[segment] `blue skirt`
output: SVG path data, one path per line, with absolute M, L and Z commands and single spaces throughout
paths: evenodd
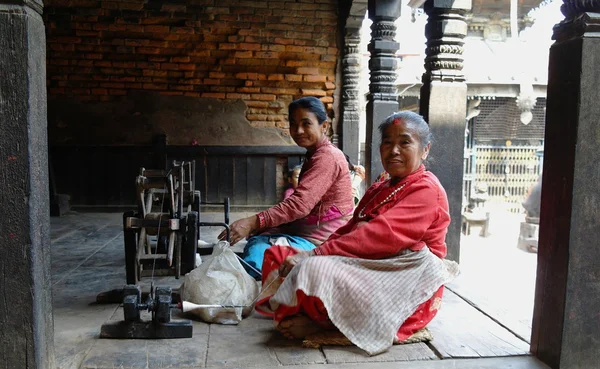
M 315 245 L 307 240 L 301 237 L 284 234 L 270 234 L 268 235 L 262 235 L 254 236 L 249 239 L 248 240 L 243 253 L 243 259 L 253 267 L 260 271 L 262 271 L 263 260 L 265 251 L 272 246 L 274 246 L 277 239 L 284 236 L 291 247 L 301 250 L 309 251 L 315 248 Z M 253 271 L 251 269 L 244 265 L 248 273 L 255 278 L 259 279 L 260 275 Z

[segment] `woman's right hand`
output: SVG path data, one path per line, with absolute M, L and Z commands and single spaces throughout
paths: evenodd
M 241 240 L 246 238 L 252 234 L 258 229 L 258 217 L 254 214 L 253 216 L 241 219 L 234 222 L 230 225 L 230 245 L 234 245 Z M 226 229 L 218 235 L 218 240 L 225 240 L 227 235 Z

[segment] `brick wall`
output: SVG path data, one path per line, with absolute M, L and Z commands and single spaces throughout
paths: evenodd
M 81 103 L 98 103 L 124 100 L 134 91 L 153 91 L 162 95 L 229 100 L 242 99 L 247 106 L 246 118 L 253 127 L 287 128 L 287 103 L 303 95 L 318 96 L 332 109 L 338 51 L 336 41 L 338 25 L 337 0 L 263 1 L 207 0 L 172 1 L 156 0 L 107 1 L 87 0 L 47 0 L 44 17 L 47 28 L 47 72 L 49 101 L 71 99 Z

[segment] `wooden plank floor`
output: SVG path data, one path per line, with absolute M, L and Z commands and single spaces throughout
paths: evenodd
M 52 268 L 57 366 L 61 368 L 192 368 L 273 367 L 306 365 L 318 367 L 325 365 L 329 368 L 355 363 L 375 368 L 388 362 L 420 362 L 432 368 L 431 362 L 453 362 L 457 359 L 503 357 L 508 360 L 515 356 L 527 356 L 529 347 L 527 343 L 474 307 L 453 291 L 447 290 L 439 314 L 429 327 L 434 337 L 433 342 L 393 346 L 390 350 L 380 355 L 370 357 L 356 347 L 325 347 L 321 349 L 304 349 L 299 342 L 285 340 L 273 330 L 272 321 L 254 314 L 236 326 L 211 325 L 194 321 L 194 337 L 190 339 L 157 341 L 147 340 L 107 340 L 97 339 L 101 324 L 109 320 L 121 320 L 122 312 L 117 304 L 98 305 L 94 303 L 98 293 L 122 287 L 125 283 L 124 257 L 120 214 L 84 213 L 73 213 L 61 218 L 51 218 Z M 220 229 L 212 226 L 202 230 L 202 240 L 213 242 Z M 155 285 L 169 285 L 177 287 L 183 282 L 168 276 L 155 280 Z M 203 221 L 217 220 L 218 214 L 203 214 Z M 232 213 L 232 220 L 248 215 L 243 213 Z M 141 285 L 148 289 L 149 283 L 147 278 Z

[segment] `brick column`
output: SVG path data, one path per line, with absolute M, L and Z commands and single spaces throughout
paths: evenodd
M 47 157 L 45 28 L 41 17 L 42 3 L 36 0 L 0 0 L 0 86 L 0 207 L 3 211 L 0 221 L 0 247 L 2 254 L 0 260 L 0 366 L 13 369 L 26 368 L 55 368 L 50 266 L 48 162 Z
M 600 72 L 599 66 L 600 44 L 600 0 L 573 0 L 564 2 L 562 10 L 567 18 L 554 28 L 554 43 L 550 49 L 544 157 L 536 291 L 531 346 L 532 353 L 554 369 L 598 368 L 600 348 L 600 250 L 597 243 L 600 238 L 600 152 L 600 131 L 599 127 L 600 105 Z
M 366 175 L 366 182 L 369 186 L 373 181 L 383 170 L 379 150 L 380 137 L 377 126 L 387 117 L 398 110 L 397 91 L 395 84 L 397 65 L 398 65 L 395 54 L 399 47 L 398 43 L 394 41 L 396 30 L 394 22 L 401 14 L 401 0 L 368 0 L 368 16 L 373 22 L 371 28 L 372 32 L 369 50 L 371 54 L 369 63 L 370 75 L 370 92 L 367 104 L 367 119 L 365 153 Z
M 359 163 L 359 153 L 360 149 L 359 130 L 360 110 L 359 89 L 361 64 L 361 56 L 359 52 L 360 34 L 360 29 L 353 29 L 347 28 L 346 33 L 343 58 L 342 63 L 343 69 L 342 76 L 342 149 L 350 158 L 353 163 Z
M 471 7 L 471 0 L 458 0 L 451 2 L 440 0 L 427 0 L 424 6 L 425 11 L 429 16 L 425 31 L 427 42 L 425 65 L 426 71 L 423 76 L 423 85 L 421 89 L 420 111 L 431 127 L 435 140 L 430 153 L 431 161 L 428 167 L 439 178 L 447 193 L 450 206 L 450 213 L 452 220 L 446 239 L 448 247 L 448 259 L 458 261 L 459 257 L 461 224 L 464 136 L 466 120 L 466 98 L 467 88 L 463 72 L 463 47 L 467 29 L 465 14 Z

